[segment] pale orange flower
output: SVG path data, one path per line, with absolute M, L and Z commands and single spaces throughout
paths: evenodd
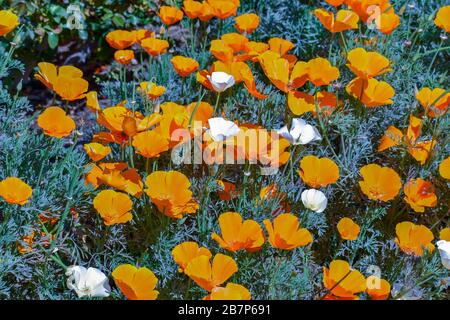
M 37 122 L 39 127 L 43 129 L 45 135 L 54 137 L 59 138 L 65 137 L 71 134 L 71 132 L 75 129 L 76 125 L 72 118 L 66 115 L 66 112 L 62 109 L 58 107 L 47 107 L 44 112 L 39 115 Z
M 398 245 L 403 252 L 416 256 L 422 256 L 425 249 L 431 252 L 434 250 L 435 246 L 431 242 L 434 238 L 433 233 L 426 226 L 422 225 L 417 225 L 411 222 L 406 221 L 396 224 L 396 233 L 397 237 L 395 240 Z
M 376 164 L 368 164 L 370 165 L 363 166 L 360 170 L 361 175 L 363 180 L 358 182 L 362 191 L 369 199 L 374 200 L 379 200 L 385 202 L 391 200 L 397 196 L 402 186 L 400 178 L 396 171 L 388 167 L 382 167 Z
M 304 183 L 313 188 L 318 188 L 323 187 L 336 182 L 339 178 L 339 168 L 332 159 L 326 158 L 319 158 L 313 155 L 309 155 L 302 158 L 300 162 L 300 168 L 298 172 Z
M 173 66 L 176 72 L 182 77 L 186 77 L 197 70 L 198 70 L 199 66 L 198 62 L 194 59 L 188 57 L 180 56 L 173 56 L 171 60 Z
M 195 242 L 188 241 L 182 243 L 178 245 L 172 250 L 172 254 L 174 261 L 178 264 L 179 268 L 178 271 L 183 273 L 185 269 L 190 261 L 199 256 L 206 256 L 209 260 L 212 256 L 211 252 L 205 247 L 201 247 Z
M 32 191 L 31 187 L 20 179 L 15 177 L 8 177 L 0 182 L 0 197 L 4 199 L 7 203 L 12 204 L 17 204 L 21 206 L 27 203 L 29 199 L 32 195 Z
M 128 222 L 132 219 L 132 215 L 130 211 L 132 210 L 132 202 L 130 198 L 126 194 L 118 192 L 111 190 L 103 190 L 95 197 L 93 201 L 93 205 L 104 221 L 105 225 L 122 224 Z
M 161 6 L 159 12 L 159 16 L 162 22 L 168 26 L 172 25 L 180 21 L 183 17 L 183 11 L 182 11 L 176 7 L 168 6 Z
M 359 225 L 355 223 L 352 219 L 345 217 L 340 219 L 337 225 L 337 228 L 340 235 L 342 239 L 351 241 L 356 240 L 359 234 L 360 230 L 360 229 Z
M 415 212 L 424 212 L 426 207 L 435 207 L 437 204 L 437 197 L 435 193 L 435 189 L 432 183 L 419 178 L 415 179 L 412 179 L 405 183 L 404 190 L 405 195 L 404 199 L 411 207 Z
M 359 271 L 351 269 L 348 262 L 341 260 L 333 260 L 330 264 L 329 269 L 323 266 L 323 281 L 324 285 L 334 297 L 348 299 L 360 299 L 355 294 L 363 292 L 366 290 L 366 280 L 362 274 Z
M 310 232 L 305 228 L 300 228 L 299 219 L 292 214 L 288 213 L 284 213 L 279 215 L 273 220 L 273 224 L 267 219 L 263 221 L 264 224 L 268 233 L 268 238 L 271 245 L 275 248 L 287 250 L 291 250 L 301 246 L 305 246 L 312 242 L 312 236 Z
M 113 269 L 112 276 L 117 286 L 129 300 L 154 300 L 158 297 L 159 293 L 155 288 L 157 284 L 158 280 L 152 271 L 144 267 L 138 268 L 129 264 L 123 264 Z

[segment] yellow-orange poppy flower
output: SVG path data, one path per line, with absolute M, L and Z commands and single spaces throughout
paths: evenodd
M 396 171 L 388 167 L 382 167 L 376 164 L 371 164 L 363 166 L 360 170 L 360 173 L 363 179 L 359 184 L 362 191 L 369 199 L 374 200 L 378 200 L 386 202 L 395 198 L 398 194 L 402 186 L 400 178 Z
M 88 90 L 89 84 L 87 81 L 81 78 L 77 78 L 64 76 L 59 76 L 54 84 L 53 88 L 58 95 L 64 100 L 73 101 L 81 99 L 85 97 Z
M 372 275 L 367 278 L 367 287 L 366 291 L 372 300 L 387 300 L 389 297 L 391 289 L 391 287 L 390 283 L 386 280 L 373 275 Z
M 187 17 L 191 19 L 193 19 L 198 18 L 201 13 L 203 8 L 203 4 L 201 2 L 197 1 L 193 1 L 187 0 L 189 1 L 183 1 L 183 10 Z
M 129 300 L 154 300 L 158 297 L 159 293 L 155 288 L 157 284 L 158 280 L 152 271 L 145 267 L 137 268 L 135 266 L 128 264 L 123 264 L 113 269 L 112 276 L 116 285 Z
M 154 57 L 162 54 L 166 52 L 169 47 L 169 43 L 165 40 L 163 40 L 151 37 L 149 38 L 143 39 L 140 43 L 143 49 L 149 54 Z
M 196 242 L 187 241 L 180 244 L 175 247 L 172 251 L 172 255 L 174 260 L 178 265 L 179 267 L 178 271 L 183 273 L 185 269 L 190 261 L 195 258 L 199 256 L 205 256 L 209 258 L 213 257 L 211 253 L 208 249 L 204 247 L 200 247 Z
M 64 66 L 58 67 L 51 63 L 45 62 L 39 62 L 38 65 L 38 73 L 33 76 L 41 82 L 48 88 L 54 90 L 54 87 L 59 77 L 72 78 L 82 78 L 83 72 L 79 69 L 73 66 Z
M 103 190 L 95 197 L 93 201 L 93 205 L 104 221 L 105 225 L 122 224 L 127 222 L 132 219 L 131 208 L 132 210 L 132 202 L 128 195 L 123 193 L 112 190 Z
M 439 239 L 441 240 L 450 241 L 450 228 L 447 227 L 447 228 L 442 229 L 439 234 Z
M 186 214 L 192 214 L 196 212 L 198 208 L 198 204 L 192 197 L 192 191 L 188 190 L 191 185 L 189 179 L 182 173 L 175 171 L 170 171 L 166 172 L 162 171 L 157 171 L 150 174 L 146 179 L 146 184 L 148 188 L 145 191 L 157 207 L 160 212 L 172 218 L 181 219 Z
M 393 126 L 389 126 L 388 128 L 381 139 L 380 142 L 378 149 L 380 152 L 392 147 L 395 146 L 399 145 L 402 141 L 403 137 L 403 133 L 397 128 Z
M 159 157 L 162 152 L 169 150 L 169 141 L 167 137 L 163 136 L 154 130 L 146 131 L 136 134 L 133 138 L 132 145 L 137 149 L 137 153 L 141 154 L 144 158 L 150 158 Z
M 137 43 L 146 38 L 153 37 L 154 37 L 154 32 L 149 31 L 151 30 L 143 29 L 140 29 L 131 31 L 134 35 L 135 39 L 135 43 L 136 41 Z
M 214 288 L 208 296 L 203 299 L 205 300 L 251 300 L 251 295 L 247 288 L 241 285 L 232 283 L 227 283 L 226 287 L 218 287 Z
M 127 65 L 135 58 L 133 50 L 118 50 L 114 53 L 114 57 L 117 62 L 123 65 Z
M 328 158 L 319 158 L 313 155 L 309 155 L 304 157 L 300 162 L 300 168 L 298 172 L 304 183 L 313 188 L 318 188 L 323 187 L 336 182 L 339 178 L 339 169 L 335 162 Z
M 450 180 L 450 157 L 448 157 L 442 161 L 439 166 L 439 174 L 445 179 Z
M 182 11 L 176 7 L 168 6 L 161 6 L 159 12 L 159 16 L 162 22 L 168 26 L 172 25 L 180 21 L 183 17 L 183 11 Z
M 180 56 L 173 56 L 171 60 L 173 66 L 176 72 L 182 77 L 186 77 L 197 70 L 198 70 L 199 66 L 198 62 L 194 59 L 188 57 Z
M 341 101 L 338 101 L 336 95 L 330 92 L 324 91 L 320 91 L 315 94 L 315 96 L 302 92 L 298 91 L 289 91 L 287 97 L 288 106 L 294 115 L 301 115 L 305 113 L 310 112 L 314 115 L 316 115 L 316 105 L 322 115 L 328 116 L 335 110 L 337 106 L 341 104 Z
M 251 34 L 259 25 L 260 20 L 258 15 L 257 15 L 253 13 L 246 13 L 248 14 L 243 14 L 235 18 L 235 23 L 236 21 L 235 27 L 238 31 L 242 33 Z
M 357 293 L 365 292 L 366 288 L 366 278 L 358 271 L 350 268 L 350 266 L 348 262 L 341 260 L 333 260 L 330 264 L 329 268 L 323 267 L 323 281 L 324 285 L 330 292 L 334 296 L 338 298 L 351 299 L 358 299 Z
M 343 10 L 345 9 L 339 10 L 336 14 L 336 16 L 331 12 L 321 8 L 314 10 L 314 14 L 319 20 L 326 29 L 333 33 L 341 32 L 347 30 L 353 29 L 357 29 L 358 27 L 359 18 L 357 14 L 350 10 Z
M 30 186 L 17 177 L 8 177 L 0 182 L 0 195 L 7 203 L 12 204 L 17 204 L 22 206 L 27 203 L 32 194 L 32 190 Z
M 360 230 L 360 229 L 359 225 L 355 223 L 352 219 L 345 217 L 340 219 L 337 225 L 337 228 L 340 235 L 342 239 L 351 241 L 356 240 L 359 234 Z
M 338 79 L 340 75 L 338 68 L 332 66 L 330 62 L 326 59 L 322 58 L 316 58 L 308 61 L 308 80 L 316 86 L 321 86 L 330 84 L 333 81 Z
M 381 13 L 378 19 L 379 19 L 378 25 L 376 25 L 378 30 L 384 34 L 387 35 L 391 34 L 393 30 L 395 30 L 400 24 L 400 16 L 399 16 L 393 12 L 390 12 L 386 13 Z
M 207 0 L 207 2 L 210 6 L 215 17 L 216 17 L 223 20 L 235 15 L 236 15 L 237 7 L 238 9 L 239 5 L 236 1 L 222 0 Z
M 109 32 L 106 36 L 106 40 L 111 47 L 118 50 L 123 50 L 129 47 L 135 43 L 136 41 L 136 35 L 134 32 L 123 30 L 117 30 Z
M 212 239 L 216 241 L 221 248 L 235 252 L 244 249 L 249 252 L 259 251 L 264 243 L 265 239 L 263 232 L 259 224 L 253 220 L 243 220 L 240 214 L 235 212 L 227 212 L 219 215 L 219 223 L 221 232 L 221 236 L 215 233 L 212 234 Z
M 156 84 L 152 82 L 141 82 L 139 87 L 138 89 L 150 98 L 152 99 L 156 99 L 160 97 L 161 95 L 165 93 L 166 89 L 164 86 L 159 86 Z
M 393 12 L 393 8 L 389 2 L 389 0 L 346 0 L 346 4 L 348 5 L 350 9 L 357 13 L 360 18 L 365 22 L 367 22 L 369 18 L 376 18 L 379 14 L 384 13 L 389 13 Z
M 66 115 L 66 112 L 62 109 L 58 107 L 47 107 L 44 112 L 39 115 L 37 122 L 39 127 L 43 129 L 45 135 L 54 137 L 59 138 L 65 137 L 71 134 L 71 132 L 75 129 L 76 125 L 72 118 Z
M 286 55 L 288 51 L 292 50 L 295 46 L 292 42 L 281 38 L 275 37 L 270 39 L 269 38 L 268 44 L 271 51 L 278 54 L 280 56 L 284 56 Z
M 190 261 L 185 269 L 184 273 L 198 284 L 201 287 L 209 292 L 211 292 L 214 288 L 218 287 L 230 278 L 234 273 L 238 271 L 238 267 L 235 261 L 230 257 L 219 253 L 214 256 L 212 263 L 210 262 L 210 258 L 204 255 L 198 256 Z
M 348 94 L 361 101 L 365 106 L 370 107 L 374 107 L 391 104 L 394 102 L 390 99 L 395 95 L 395 90 L 387 83 L 383 81 L 379 81 L 375 78 L 371 78 L 367 80 L 359 78 L 355 78 L 347 85 L 346 90 Z
M 348 52 L 347 57 L 348 62 L 347 67 L 358 77 L 362 79 L 367 79 L 372 78 L 390 71 L 390 61 L 385 57 L 377 52 L 369 52 L 362 48 L 357 48 Z
M 411 207 L 415 212 L 424 212 L 426 207 L 435 207 L 437 204 L 437 197 L 435 193 L 435 189 L 432 183 L 419 178 L 415 179 L 412 179 L 405 183 L 404 190 L 405 195 L 404 199 Z
M 271 245 L 275 248 L 287 250 L 291 250 L 301 246 L 305 246 L 312 242 L 312 236 L 310 232 L 305 228 L 300 228 L 299 219 L 292 214 L 288 213 L 284 213 L 279 215 L 273 220 L 273 224 L 267 219 L 263 221 L 264 224 L 268 233 L 268 239 Z
M 98 95 L 96 91 L 91 91 L 86 94 L 86 105 L 89 109 L 92 112 L 96 113 L 100 111 L 101 109 L 98 99 Z
M 111 148 L 107 146 L 105 146 L 99 143 L 90 143 L 84 145 L 84 148 L 89 157 L 92 161 L 98 161 L 104 158 L 112 152 Z
M 450 93 L 446 93 L 446 90 L 439 88 L 431 89 L 427 87 L 423 87 L 416 95 L 416 98 L 427 113 L 431 117 L 437 117 L 442 115 L 446 113 L 450 102 Z
M 431 252 L 434 250 L 435 246 L 431 242 L 434 238 L 433 233 L 426 226 L 422 225 L 417 225 L 411 222 L 406 221 L 396 224 L 396 233 L 397 237 L 395 240 L 398 245 L 403 252 L 416 256 L 422 256 L 425 249 Z
M 450 5 L 448 5 L 440 8 L 436 14 L 436 16 L 434 20 L 435 25 L 442 29 L 446 32 L 450 32 Z
M 17 15 L 16 15 L 12 12 L 8 10 L 0 10 L 0 36 L 3 36 L 9 33 L 16 28 L 19 24 L 19 19 Z

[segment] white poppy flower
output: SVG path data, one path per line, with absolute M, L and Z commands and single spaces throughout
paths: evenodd
M 305 120 L 298 118 L 293 118 L 291 127 L 290 131 L 286 125 L 280 129 L 276 132 L 281 136 L 287 139 L 291 144 L 296 145 L 304 145 L 314 141 L 320 141 L 322 138 L 317 129 L 313 126 L 308 124 Z
M 213 140 L 217 142 L 225 140 L 233 136 L 237 135 L 240 129 L 234 122 L 226 120 L 220 117 L 212 118 L 208 119 L 209 127 L 209 133 Z
M 302 192 L 301 197 L 303 203 L 305 207 L 313 211 L 320 213 L 324 211 L 327 206 L 327 199 L 324 193 L 318 190 L 313 189 L 309 189 Z
M 81 266 L 69 266 L 66 271 L 66 276 L 68 276 L 67 283 L 68 288 L 75 291 L 79 298 L 86 296 L 91 297 L 108 297 L 111 289 L 108 282 L 108 278 L 99 270 L 95 268 L 90 267 L 87 269 Z
M 450 241 L 441 240 L 437 242 L 436 243 L 436 244 L 440 254 L 442 263 L 445 268 L 449 270 L 450 270 Z
M 235 84 L 235 80 L 233 76 L 224 72 L 212 72 L 212 74 L 211 75 L 207 75 L 207 77 L 214 89 L 216 91 L 220 93 L 231 87 Z

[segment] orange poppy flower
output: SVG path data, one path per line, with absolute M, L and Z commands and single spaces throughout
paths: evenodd
M 147 188 L 145 191 L 157 207 L 160 212 L 172 218 L 181 219 L 184 214 L 192 214 L 196 212 L 198 208 L 198 204 L 192 197 L 192 191 L 189 190 L 190 184 L 189 179 L 182 173 L 175 171 L 170 171 L 166 172 L 162 171 L 156 171 L 147 176 L 146 181 Z
M 93 201 L 93 205 L 104 221 L 105 225 L 124 224 L 132 219 L 132 215 L 130 211 L 132 210 L 132 202 L 130 198 L 126 194 L 118 192 L 111 190 L 103 190 L 95 197 Z
M 144 267 L 138 268 L 129 264 L 123 264 L 113 269 L 112 276 L 116 285 L 129 300 L 156 300 L 159 294 L 158 290 L 155 290 L 158 280 L 152 271 Z
M 322 58 L 316 58 L 308 61 L 308 80 L 316 86 L 328 85 L 328 84 L 337 79 L 338 79 L 340 74 L 338 68 L 332 66 L 330 62 L 326 59 Z
M 143 39 L 140 43 L 143 49 L 149 54 L 154 57 L 162 54 L 166 52 L 169 47 L 169 43 L 165 40 L 163 40 L 151 37 L 149 38 Z
M 352 219 L 345 217 L 340 219 L 337 225 L 337 228 L 340 235 L 342 239 L 351 241 L 356 240 L 359 234 L 360 230 L 360 229 L 359 225 L 355 223 Z
M 280 56 L 284 56 L 286 55 L 288 51 L 292 50 L 295 46 L 293 43 L 287 40 L 281 38 L 275 37 L 270 39 L 269 38 L 268 44 L 271 51 L 278 54 Z
M 418 257 L 423 255 L 425 249 L 431 252 L 434 250 L 435 246 L 431 242 L 434 238 L 433 233 L 426 226 L 422 225 L 417 225 L 411 222 L 406 221 L 396 224 L 396 233 L 397 237 L 395 241 L 399 246 L 401 250 L 407 254 L 410 254 Z
M 53 90 L 59 77 L 72 78 L 82 78 L 83 72 L 79 69 L 73 66 L 64 66 L 58 67 L 51 63 L 44 62 L 40 62 L 38 65 L 38 73 L 33 76 L 45 85 L 49 89 Z
M 195 258 L 199 256 L 206 256 L 209 260 L 212 256 L 211 252 L 206 247 L 201 247 L 195 242 L 188 241 L 182 243 L 178 245 L 172 250 L 172 254 L 173 258 L 179 267 L 178 272 L 184 272 L 189 262 Z
M 343 9 L 338 11 L 335 17 L 333 13 L 321 8 L 314 10 L 314 14 L 319 20 L 326 29 L 333 33 L 341 32 L 347 30 L 354 29 L 358 29 L 359 16 L 352 11 Z
M 58 95 L 64 100 L 73 101 L 81 99 L 85 97 L 88 90 L 89 83 L 85 80 L 81 78 L 76 78 L 63 76 L 59 76 L 56 81 L 53 88 Z
M 105 146 L 99 143 L 90 143 L 84 145 L 84 148 L 89 157 L 92 161 L 98 161 L 104 158 L 112 152 L 111 148 L 107 146 Z
M 96 113 L 102 110 L 101 109 L 98 99 L 98 95 L 96 91 L 91 91 L 86 94 L 86 105 L 89 109 L 92 112 Z
M 199 20 L 200 20 L 203 22 L 207 22 L 212 19 L 215 15 L 215 13 L 212 6 L 207 2 L 203 0 L 201 10 L 198 15 Z
M 220 180 L 216 180 L 217 184 L 223 189 L 218 191 L 219 198 L 224 201 L 229 201 L 234 198 L 238 197 L 240 195 L 236 192 L 236 188 L 235 184 L 228 182 Z
M 216 17 L 223 20 L 235 15 L 239 5 L 236 1 L 222 0 L 207 0 L 207 2 L 210 6 L 215 17 Z
M 336 182 L 339 178 L 339 168 L 332 159 L 326 158 L 319 158 L 313 155 L 309 155 L 304 157 L 300 162 L 300 168 L 298 172 L 304 183 L 313 188 L 318 188 L 323 187 Z
M 236 21 L 235 27 L 238 31 L 242 33 L 251 34 L 259 25 L 260 21 L 259 16 L 253 13 L 246 13 L 248 14 L 243 14 L 235 18 L 235 23 Z
M 243 220 L 240 214 L 235 212 L 227 212 L 219 215 L 219 223 L 222 235 L 222 237 L 215 233 L 212 234 L 212 239 L 216 241 L 221 248 L 235 252 L 244 249 L 249 252 L 254 252 L 260 250 L 264 243 L 265 239 L 263 232 L 259 224 L 253 220 Z
M 300 228 L 299 221 L 297 217 L 292 214 L 288 213 L 284 213 L 279 215 L 273 220 L 273 224 L 267 219 L 263 221 L 264 224 L 268 233 L 268 238 L 271 245 L 275 248 L 287 250 L 291 250 L 301 246 L 305 246 L 313 241 L 312 236 L 310 232 L 305 228 Z
M 183 11 L 182 11 L 176 7 L 168 6 L 161 6 L 159 12 L 159 16 L 162 22 L 168 26 L 172 25 L 182 20 L 183 16 Z
M 384 13 L 393 12 L 393 9 L 391 5 L 388 0 L 345 0 L 350 9 L 356 12 L 361 19 L 365 22 L 371 17 L 376 17 L 377 12 Z
M 378 149 L 379 152 L 383 151 L 394 146 L 395 146 L 399 145 L 402 141 L 403 137 L 403 133 L 397 128 L 393 126 L 389 126 L 388 128 L 381 139 L 380 142 Z
M 135 42 L 137 42 L 137 43 L 146 38 L 153 37 L 155 36 L 154 32 L 149 31 L 151 30 L 143 29 L 137 29 L 139 30 L 135 30 L 131 31 L 133 34 L 135 38 Z
M 382 13 L 379 17 L 379 25 L 377 25 L 377 29 L 384 34 L 388 35 L 399 26 L 400 22 L 400 16 L 399 16 L 393 12 L 389 12 L 387 13 Z
M 389 297 L 391 289 L 391 285 L 390 284 L 387 280 L 379 278 L 373 275 L 367 278 L 367 283 L 370 284 L 375 284 L 374 286 L 368 285 L 366 291 L 372 300 L 387 300 Z
M 323 281 L 324 285 L 331 293 L 335 297 L 347 299 L 360 299 L 355 294 L 363 292 L 366 290 L 366 279 L 359 271 L 351 269 L 348 262 L 341 260 L 333 260 L 330 264 L 329 269 L 323 266 Z
M 360 169 L 360 173 L 363 179 L 359 184 L 362 191 L 369 199 L 374 200 L 379 200 L 385 202 L 391 200 L 397 196 L 402 186 L 400 178 L 396 171 L 388 167 L 382 167 L 376 164 L 371 164 L 364 166 Z
M 150 158 L 159 157 L 162 152 L 169 150 L 169 143 L 168 139 L 160 134 L 154 130 L 146 131 L 136 134 L 133 138 L 132 145 L 137 149 L 137 153 L 141 154 L 144 158 Z
M 439 234 L 439 239 L 441 240 L 450 241 L 450 228 L 445 228 L 441 230 Z
M 214 108 L 209 104 L 209 103 L 201 101 L 200 103 L 196 102 L 193 102 L 186 106 L 186 111 L 189 115 L 189 119 L 192 115 L 192 121 L 198 121 L 202 123 L 202 126 L 207 127 L 209 126 L 208 121 L 209 119 L 213 117 Z M 198 103 L 198 107 L 197 104 Z
M 361 101 L 365 106 L 370 107 L 374 107 L 391 104 L 394 102 L 390 99 L 395 95 L 395 90 L 387 83 L 383 81 L 379 81 L 375 78 L 371 78 L 367 80 L 359 78 L 355 78 L 347 85 L 346 90 L 348 94 Z
M 128 31 L 124 30 L 116 30 L 109 32 L 106 36 L 106 40 L 111 47 L 118 50 L 123 50 L 129 47 L 135 43 L 136 41 L 136 34 L 133 32 Z
M 156 99 L 160 97 L 161 95 L 165 93 L 166 89 L 164 86 L 159 86 L 156 84 L 152 82 L 141 82 L 139 87 L 138 89 L 150 98 L 152 99 Z
M 315 96 L 302 92 L 298 91 L 290 91 L 287 96 L 287 100 L 288 106 L 294 115 L 301 115 L 305 113 L 310 112 L 314 115 L 316 115 L 316 103 L 321 114 L 326 116 L 331 114 L 341 102 L 337 100 L 337 97 L 333 93 L 325 91 L 320 91 L 315 94 Z
M 232 283 L 227 283 L 226 287 L 218 287 L 214 288 L 208 296 L 203 299 L 205 300 L 251 300 L 251 295 L 247 288 L 241 285 Z
M 218 287 L 230 278 L 234 273 L 238 271 L 238 267 L 235 261 L 230 257 L 219 253 L 214 256 L 212 263 L 211 264 L 209 256 L 202 255 L 195 258 L 190 261 L 185 269 L 185 274 L 194 281 L 201 287 L 209 292 L 211 292 L 214 288 Z
M 0 36 L 3 36 L 9 33 L 16 28 L 19 24 L 19 19 L 17 15 L 16 15 L 12 12 L 8 10 L 0 10 Z
M 426 207 L 435 207 L 437 204 L 437 198 L 433 184 L 420 178 L 412 179 L 405 184 L 404 189 L 405 196 L 404 199 L 411 207 L 415 212 L 424 212 Z
M 382 55 L 377 52 L 369 52 L 362 48 L 357 48 L 348 52 L 347 57 L 348 62 L 347 66 L 355 75 L 361 79 L 367 79 L 375 77 L 383 74 L 392 70 L 390 67 L 390 61 Z
M 345 2 L 347 1 L 345 0 L 326 0 L 324 1 L 331 5 L 336 7 L 341 5 Z
M 201 13 L 203 8 L 203 4 L 201 2 L 197 1 L 183 1 L 183 10 L 186 15 L 188 18 L 193 19 L 198 18 Z
M 114 57 L 117 62 L 123 65 L 127 65 L 135 58 L 133 50 L 118 50 L 114 53 Z
M 12 204 L 17 204 L 22 206 L 27 203 L 32 194 L 32 190 L 31 187 L 20 179 L 15 177 L 8 177 L 0 182 L 0 195 L 7 203 Z
M 180 56 L 173 56 L 171 60 L 173 66 L 176 72 L 182 77 L 186 77 L 197 70 L 198 70 L 199 66 L 198 62 L 194 59 L 188 57 Z
M 73 130 L 75 129 L 76 125 L 72 118 L 66 115 L 66 112 L 62 109 L 58 107 L 48 107 L 39 116 L 37 122 L 39 127 L 43 129 L 45 135 L 60 138 L 70 135 Z
M 438 117 L 446 113 L 450 102 L 450 93 L 446 93 L 446 90 L 439 88 L 431 89 L 427 87 L 423 87 L 416 95 L 416 98 L 420 103 L 430 117 Z
M 446 32 L 450 32 L 450 5 L 449 5 L 441 7 L 437 12 L 434 21 L 435 25 L 442 29 Z
M 450 157 L 448 157 L 442 161 L 439 166 L 439 174 L 445 179 L 450 180 Z

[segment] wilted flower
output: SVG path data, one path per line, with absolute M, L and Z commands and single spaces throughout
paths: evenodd
M 316 188 L 323 187 L 336 182 L 339 178 L 339 168 L 332 159 L 326 158 L 319 158 L 313 155 L 309 155 L 302 158 L 300 162 L 300 168 L 298 172 L 304 183 L 305 183 L 312 188 Z
M 174 261 L 178 264 L 179 268 L 178 272 L 184 272 L 185 269 L 190 261 L 195 258 L 202 255 L 211 258 L 212 256 L 211 252 L 207 248 L 203 247 L 199 247 L 199 245 L 195 242 L 187 241 L 178 245 L 172 250 L 172 254 Z
M 179 10 L 177 7 L 167 6 L 161 6 L 159 12 L 159 16 L 162 22 L 167 25 L 169 26 L 174 24 L 180 21 L 183 17 L 183 11 Z
M 341 260 L 333 260 L 330 264 L 329 269 L 323 266 L 323 281 L 324 285 L 334 297 L 346 299 L 358 299 L 357 293 L 365 292 L 366 288 L 366 280 L 360 272 L 356 270 L 352 270 L 348 262 Z
M 291 250 L 301 246 L 305 246 L 312 242 L 312 236 L 310 232 L 305 228 L 300 228 L 299 219 L 292 214 L 288 213 L 284 213 L 279 215 L 271 222 L 267 219 L 263 221 L 263 225 L 264 224 L 268 233 L 268 239 L 272 247 L 285 250 Z
M 450 270 L 450 241 L 441 240 L 436 242 L 437 247 L 439 251 L 441 259 L 441 261 L 443 265 L 446 269 Z
M 238 134 L 240 130 L 238 126 L 234 122 L 226 120 L 220 117 L 215 117 L 217 118 L 212 118 L 208 119 L 209 126 L 209 130 L 207 131 L 213 140 L 217 142 L 223 141 L 228 139 Z
M 293 118 L 292 121 L 291 127 L 292 128 L 288 129 L 287 125 L 278 130 L 277 129 L 277 133 L 288 140 L 291 144 L 296 145 L 305 145 L 312 142 L 323 140 L 317 129 L 313 126 L 309 124 L 305 120 L 298 118 Z
M 219 253 L 214 256 L 212 263 L 210 261 L 210 257 L 203 255 L 198 256 L 190 261 L 184 271 L 186 275 L 196 282 L 202 288 L 210 292 L 215 288 L 218 287 L 229 279 L 232 275 L 238 271 L 238 267 L 235 261 L 230 257 Z
M 324 193 L 318 190 L 312 189 L 307 189 L 309 190 L 304 190 L 301 195 L 302 202 L 305 207 L 309 209 L 318 213 L 322 212 L 326 209 L 327 205 L 327 199 Z
M 65 137 L 71 134 L 71 132 L 75 129 L 76 125 L 72 118 L 66 115 L 66 112 L 62 109 L 58 107 L 47 107 L 44 112 L 39 115 L 37 123 L 43 130 L 46 135 L 54 137 L 59 138 Z
M 212 74 L 211 75 L 207 75 L 207 78 L 210 82 L 212 86 L 215 91 L 220 93 L 226 90 L 231 87 L 235 84 L 235 80 L 233 76 L 224 72 L 212 72 Z
M 112 190 L 103 190 L 95 197 L 93 201 L 93 205 L 104 221 L 105 225 L 122 224 L 128 222 L 132 219 L 131 208 L 132 210 L 132 202 L 128 195 L 123 193 Z
M 221 232 L 221 236 L 215 233 L 212 234 L 212 239 L 216 241 L 221 248 L 235 252 L 244 249 L 250 252 L 258 251 L 264 243 L 265 239 L 264 235 L 260 226 L 256 221 L 248 219 L 244 221 L 239 213 L 233 212 L 227 212 L 219 215 L 219 223 Z
M 401 180 L 399 176 L 396 171 L 388 167 L 382 167 L 376 164 L 368 164 L 370 165 L 363 166 L 360 170 L 361 175 L 363 180 L 359 182 L 360 187 L 362 191 L 369 199 L 374 200 L 379 200 L 385 202 L 391 200 L 396 197 L 400 190 L 402 185 Z
M 360 228 L 358 224 L 355 223 L 352 219 L 345 217 L 340 219 L 337 225 L 337 228 L 340 235 L 342 239 L 351 241 L 356 240 L 360 232 Z
M 435 247 L 431 242 L 434 238 L 433 233 L 426 226 L 422 225 L 417 225 L 411 222 L 406 221 L 397 224 L 395 229 L 397 237 L 395 241 L 403 252 L 417 256 L 422 256 L 425 249 L 431 252 L 433 251 Z
M 0 195 L 6 202 L 10 204 L 14 204 L 23 205 L 27 203 L 32 194 L 32 190 L 31 187 L 20 179 L 15 177 L 8 177 L 0 182 Z
M 157 284 L 158 280 L 152 271 L 144 267 L 138 268 L 129 264 L 122 264 L 115 268 L 112 274 L 112 276 L 116 284 L 125 296 L 130 300 L 154 300 L 158 297 L 159 293 L 155 288 Z
M 246 13 L 248 14 L 243 14 L 235 18 L 235 23 L 236 21 L 235 27 L 238 31 L 242 33 L 251 34 L 259 25 L 260 20 L 258 16 L 259 15 L 257 15 L 253 13 Z
M 108 278 L 99 270 L 95 268 L 91 267 L 87 268 L 80 266 L 71 266 L 66 269 L 67 283 L 67 287 L 72 290 L 76 292 L 79 298 L 81 298 L 85 296 L 90 297 L 108 297 L 111 289 L 108 282 Z
M 7 34 L 16 28 L 19 24 L 19 19 L 17 15 L 16 15 L 12 12 L 8 10 L 0 10 L 0 36 L 3 36 Z

